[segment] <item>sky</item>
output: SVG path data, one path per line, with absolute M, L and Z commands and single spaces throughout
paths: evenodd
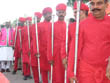
M 19 17 L 26 16 L 33 16 L 35 11 L 36 13 L 37 11 L 42 12 L 43 8 L 48 7 L 52 7 L 53 10 L 55 10 L 56 5 L 59 3 L 65 3 L 66 5 L 67 1 L 68 0 L 0 0 L 0 4 L 1 2 L 0 7 L 0 24 L 6 21 L 12 21 L 19 18 Z M 67 9 L 71 11 L 71 8 Z M 70 16 L 69 14 L 68 16 Z

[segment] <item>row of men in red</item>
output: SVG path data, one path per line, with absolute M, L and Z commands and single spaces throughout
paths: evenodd
M 52 58 L 51 53 L 51 29 L 52 25 L 50 21 L 52 17 L 52 9 L 48 7 L 43 10 L 44 21 L 39 24 L 38 24 L 39 40 L 40 57 L 40 63 L 41 69 L 42 79 L 44 83 L 48 83 L 48 71 L 50 71 L 50 67 L 49 63 L 52 64 L 53 64 L 53 83 L 63 83 L 64 81 L 64 68 L 62 62 L 60 53 L 61 51 L 60 47 L 62 42 L 63 36 L 66 32 L 66 22 L 65 24 L 64 19 L 66 15 L 66 5 L 64 4 L 58 4 L 56 8 L 58 19 L 58 21 L 54 23 L 54 54 Z M 37 44 L 34 44 L 34 48 L 35 47 L 34 49 L 36 48 L 35 45 Z M 35 51 L 35 53 L 37 53 L 36 50 Z M 36 40 L 35 38 L 34 40 Z
M 50 64 L 53 64 L 53 83 L 64 83 L 64 67 L 62 63 L 63 56 L 61 56 L 62 54 L 62 47 L 66 45 L 61 44 L 63 43 L 61 42 L 65 42 L 66 36 L 66 22 L 65 24 L 64 19 L 66 15 L 66 5 L 64 4 L 59 4 L 56 8 L 57 11 L 58 21 L 54 23 L 54 51 L 53 58 L 51 52 L 52 52 L 51 43 L 51 27 L 52 25 L 50 21 L 51 19 L 52 13 L 52 9 L 48 7 L 43 10 L 44 21 L 40 23 L 38 23 L 38 32 L 39 40 L 40 56 L 40 63 L 41 69 L 42 79 L 44 83 L 48 83 L 48 71 L 50 71 L 50 65 L 48 64 L 48 60 Z M 31 48 L 31 63 L 34 77 L 35 81 L 35 83 L 38 83 L 39 82 L 38 73 L 37 55 L 36 40 L 36 34 L 35 30 L 36 28 L 35 24 L 30 27 L 30 32 Z M 28 40 L 27 38 L 26 40 Z M 82 16 L 83 18 L 83 15 Z
M 15 60 L 14 65 L 14 69 L 13 73 L 14 75 L 17 71 L 18 67 L 18 62 L 20 58 L 21 60 L 22 66 L 23 76 L 24 74 L 24 79 L 27 79 L 27 77 L 30 77 L 30 72 L 29 68 L 30 70 L 29 65 L 30 67 L 28 58 L 27 56 L 30 54 L 28 54 L 29 50 L 26 46 L 28 46 L 28 42 L 24 42 L 27 41 L 24 39 L 27 39 L 27 34 L 23 32 L 27 32 L 24 30 L 28 28 L 25 26 L 24 25 L 24 24 L 26 20 L 25 18 L 19 18 L 19 21 L 18 26 L 15 32 L 16 32 L 15 48 L 14 53 Z
M 14 69 L 13 74 L 16 74 L 18 67 L 18 63 L 19 59 L 21 59 L 22 67 L 23 65 L 22 69 L 24 77 L 24 80 L 28 79 L 26 78 L 31 78 L 30 73 L 30 59 L 33 59 L 29 57 L 31 57 L 30 52 L 29 45 L 29 41 L 27 41 L 28 39 L 28 32 L 27 28 L 29 27 L 27 27 L 23 24 L 27 21 L 25 20 L 28 20 L 30 25 L 29 26 L 31 26 L 31 23 L 32 19 L 30 18 L 24 19 L 26 18 L 20 17 L 19 20 L 18 26 L 16 31 L 15 32 L 17 33 L 15 47 L 14 54 L 15 60 L 14 65 Z M 38 16 L 38 18 L 41 18 L 42 15 L 38 13 L 35 13 L 36 16 Z M 38 23 L 40 20 L 41 19 L 38 19 Z M 31 38 L 30 36 L 30 40 L 33 40 Z M 31 31 L 31 28 L 30 29 Z
M 66 27 L 66 23 L 64 22 L 64 18 L 66 14 L 66 5 L 64 4 L 59 4 L 56 8 L 57 11 L 58 21 L 54 23 L 54 31 L 55 29 L 54 34 L 55 34 L 54 37 L 54 55 L 52 59 L 51 54 L 51 31 L 52 23 L 50 22 L 52 17 L 52 9 L 48 7 L 43 10 L 44 21 L 38 24 L 38 30 L 39 42 L 40 58 L 40 63 L 41 71 L 42 79 L 44 83 L 48 83 L 48 73 L 50 70 L 50 64 L 53 64 L 53 83 L 63 83 L 64 81 L 64 68 L 61 60 L 60 51 L 61 51 L 59 46 L 61 46 L 62 39 L 64 32 L 65 34 Z M 36 55 L 37 56 L 36 40 L 35 33 L 36 33 L 35 30 L 35 26 L 34 24 L 32 31 L 33 29 L 32 33 L 33 33 L 32 37 L 33 35 L 33 41 L 32 39 L 33 43 L 32 43 L 33 45 L 33 55 Z M 38 83 L 38 81 L 34 82 L 37 83 Z
M 59 4 L 56 8 L 57 11 L 58 21 L 54 23 L 54 51 L 53 58 L 51 52 L 52 52 L 51 43 L 51 26 L 52 26 L 50 21 L 51 19 L 52 13 L 52 9 L 50 8 L 46 8 L 43 10 L 44 22 L 38 23 L 39 42 L 40 54 L 41 55 L 40 58 L 41 61 L 40 62 L 41 69 L 42 79 L 44 83 L 48 83 L 48 71 L 50 71 L 50 65 L 48 64 L 48 60 L 50 64 L 53 64 L 53 83 L 64 83 L 64 67 L 62 63 L 62 55 L 61 57 L 62 45 L 63 45 L 62 42 L 65 42 L 66 36 L 66 22 L 65 24 L 64 19 L 66 15 L 66 5 L 64 4 Z M 37 59 L 36 55 L 37 56 L 36 39 L 35 24 L 31 26 L 30 29 L 31 46 L 31 59 L 32 59 L 31 61 L 33 65 L 32 66 L 33 73 L 34 75 L 35 83 L 38 83 L 39 82 L 38 73 L 38 68 Z
M 40 63 L 41 69 L 42 79 L 44 83 L 48 83 L 48 79 L 47 75 L 49 70 L 50 72 L 50 64 L 49 66 L 48 62 L 53 65 L 53 83 L 64 83 L 64 68 L 66 62 L 65 59 L 66 52 L 64 51 L 66 46 L 64 45 L 66 37 L 66 23 L 64 22 L 64 18 L 66 15 L 66 5 L 64 4 L 59 4 L 56 8 L 57 11 L 58 21 L 54 23 L 54 41 L 53 58 L 52 55 L 52 51 L 51 44 L 52 46 L 51 35 L 51 25 L 52 25 L 50 21 L 51 19 L 52 12 L 51 8 L 45 8 L 43 11 L 43 15 L 45 19 L 44 22 L 39 23 L 38 26 L 39 45 L 40 51 Z M 72 83 L 74 79 L 75 81 L 76 79 L 77 78 L 74 78 L 73 72 L 74 60 L 74 56 L 75 40 L 75 27 L 76 23 L 69 25 L 70 31 L 69 29 L 69 34 L 72 35 L 68 37 L 72 40 L 70 40 L 68 41 L 72 44 L 69 44 L 69 48 L 68 65 L 68 78 L 70 81 L 70 83 Z M 85 76 L 87 75 L 82 73 L 88 73 L 86 74 L 91 76 L 91 74 L 90 73 L 84 72 L 82 70 L 85 68 L 88 69 L 87 67 L 89 67 L 91 65 L 84 63 L 83 59 L 85 60 L 87 61 L 87 59 L 83 57 L 84 58 L 82 59 L 78 58 L 78 73 L 79 78 L 78 79 L 81 82 L 79 83 L 84 83 L 86 80 L 87 82 L 88 83 L 93 83 L 97 83 L 92 81 L 94 81 L 94 80 L 91 80 L 94 77 L 90 78 Z M 36 61 L 36 62 L 33 63 L 38 63 L 37 62 L 37 57 L 39 57 L 37 53 L 36 42 L 36 34 L 35 25 L 32 25 L 30 32 L 31 44 L 31 56 L 34 56 L 32 60 L 30 61 Z M 36 74 L 34 75 L 35 83 L 37 83 L 39 82 L 38 75 L 38 71 L 36 70 L 38 66 L 37 64 L 36 64 L 32 66 L 33 71 L 37 71 L 32 73 Z M 88 10 L 87 8 L 83 8 L 82 7 L 86 7 L 83 5 L 81 8 L 82 8 L 80 13 L 83 12 L 81 11 L 85 12 L 84 17 L 81 13 L 80 21 L 82 24 L 80 26 L 82 25 L 83 27 L 83 24 L 81 20 L 86 18 L 86 13 Z M 92 5 L 92 3 L 96 3 L 95 4 L 101 1 L 102 2 L 101 3 L 105 4 L 104 0 L 100 0 L 100 1 L 96 0 L 92 0 L 91 3 L 92 7 L 94 7 L 94 5 Z M 93 12 L 93 16 L 91 15 L 87 18 L 87 19 L 98 16 L 94 14 L 95 9 Z M 83 45 L 81 41 L 80 39 L 82 39 L 83 38 L 81 34 L 81 38 L 78 39 L 80 40 L 79 45 L 79 47 Z M 94 18 L 89 24 L 92 22 L 98 22 L 98 20 L 95 21 L 96 18 Z M 107 77 L 109 77 L 109 73 L 107 70 Z M 98 14 L 102 14 L 106 12 L 101 12 Z M 102 10 L 104 10 L 104 9 L 101 4 Z M 109 20 L 107 20 L 107 26 Z M 87 27 L 89 28 L 91 26 L 93 25 L 91 25 Z M 110 35 L 107 35 L 107 39 L 109 36 Z M 84 68 L 82 68 L 83 64 L 84 66 Z M 98 83 L 99 83 L 100 79 L 99 78 Z M 109 31 L 108 29 L 105 31 Z M 83 56 L 85 55 L 81 55 L 79 56 Z M 98 80 L 95 79 L 96 82 Z M 85 22 L 90 21 L 88 20 Z M 85 31 L 86 29 L 82 30 Z M 79 73 L 81 71 L 82 71 L 80 74 Z M 93 35 L 89 36 L 92 37 L 92 36 Z M 80 41 L 81 43 L 81 45 L 80 45 Z M 93 48 L 95 48 L 94 45 Z M 83 11 L 84 10 L 85 10 L 87 11 Z M 89 32 L 89 29 L 87 29 L 88 30 Z M 106 38 L 105 35 L 104 37 Z M 85 33 L 84 31 L 83 33 Z M 35 58 L 36 60 L 34 60 Z M 63 64 L 62 63 L 63 60 Z M 80 60 L 80 64 L 79 62 Z M 64 64 L 64 66 L 62 65 Z M 102 83 L 101 81 L 100 83 Z M 79 50 L 80 52 L 80 49 Z M 93 58 L 94 60 L 94 57 Z M 99 69 L 100 71 L 100 68 Z M 89 79 L 86 79 L 87 78 Z
M 40 57 L 40 63 L 41 69 L 42 79 L 44 83 L 48 83 L 48 73 L 50 70 L 50 65 L 53 61 L 51 61 L 50 57 L 52 56 L 48 54 L 52 51 L 48 50 L 48 46 L 51 47 L 51 43 L 49 41 L 48 43 L 48 38 L 50 41 L 51 37 L 50 39 L 51 34 L 50 33 L 52 25 L 50 21 L 51 21 L 52 15 L 52 9 L 48 7 L 43 10 L 44 21 L 39 24 L 38 24 L 39 40 Z M 54 69 L 53 74 L 53 82 L 56 83 L 63 83 L 64 81 L 64 67 L 63 67 L 61 59 L 59 53 L 60 53 L 60 49 L 58 54 L 56 54 L 57 51 L 54 52 L 55 53 L 54 58 L 53 60 L 54 60 L 53 71 Z M 57 30 L 56 29 L 55 33 L 57 36 L 54 38 L 56 39 L 54 42 L 54 43 L 57 43 L 55 45 L 59 44 L 61 41 L 59 39 L 58 40 L 59 42 L 56 42 L 57 38 L 56 37 L 59 37 L 60 37 L 61 39 L 62 35 L 58 36 L 60 33 L 61 29 L 59 28 L 58 27 L 58 26 L 66 29 L 65 22 L 64 23 L 64 18 L 66 14 L 65 15 L 66 5 L 64 4 L 60 4 L 56 7 L 58 18 L 59 21 L 54 24 L 59 31 L 58 30 L 58 34 L 57 34 Z M 32 53 L 35 53 L 37 55 L 36 45 L 36 39 L 34 39 L 35 37 L 33 39 L 34 42 L 35 40 L 34 44 L 33 42 L 34 48 L 35 52 Z M 34 33 L 35 31 L 33 28 L 33 36 L 36 36 L 35 35 Z M 57 48 L 54 48 L 57 50 L 58 46 Z M 48 63 L 50 62 L 50 64 Z M 48 61 L 49 59 L 49 62 Z
M 34 23 L 31 27 L 30 25 L 30 37 L 31 47 L 30 51 L 28 48 L 29 48 L 28 46 L 29 42 L 27 42 L 28 38 L 27 31 L 27 27 L 22 26 L 24 27 L 21 29 L 22 48 L 22 52 L 20 46 L 20 37 L 17 37 L 18 40 L 16 40 L 17 42 L 16 41 L 15 52 L 15 64 L 13 74 L 15 74 L 17 70 L 17 63 L 19 58 L 19 54 L 20 55 L 22 59 L 23 67 L 23 73 L 25 77 L 23 78 L 26 79 L 26 77 L 30 75 L 30 70 L 28 71 L 26 71 L 26 69 L 30 69 L 29 66 L 29 62 L 31 58 L 31 64 L 34 78 L 35 82 L 36 83 L 38 83 L 39 82 L 38 73 L 37 57 L 36 41 L 36 31 L 35 33 L 36 29 L 35 31 L 36 27 Z M 41 41 L 40 41 L 40 51 L 41 56 L 40 58 L 41 62 L 40 60 L 41 69 L 42 77 L 43 75 L 42 79 L 44 79 L 44 83 L 46 81 L 48 83 L 48 74 L 47 70 L 48 72 L 48 68 L 49 67 L 45 66 L 44 62 L 45 64 L 47 61 L 47 66 L 48 64 L 47 57 L 45 56 L 46 52 L 45 48 L 47 47 L 44 45 L 43 45 L 44 43 L 41 44 Z M 48 16 L 48 13 L 52 13 L 52 9 L 50 8 L 45 8 L 43 11 L 43 13 L 45 20 L 43 24 L 41 25 L 47 24 L 45 23 L 50 23 L 49 20 L 50 22 L 51 18 L 52 17 Z M 26 18 L 22 18 L 18 19 L 23 23 L 20 25 L 24 25 L 25 19 Z M 41 18 L 41 14 L 39 13 L 35 13 L 36 16 L 37 14 L 37 18 Z M 44 38 L 43 36 L 44 34 L 41 36 L 43 37 L 40 36 L 39 35 L 40 39 L 40 40 L 42 39 L 43 43 L 44 41 L 45 36 Z M 30 54 L 29 52 L 31 52 L 31 56 L 30 57 L 30 59 L 28 55 Z M 38 29 L 39 28 L 39 24 L 41 23 L 38 23 Z M 21 52 L 23 53 L 22 56 L 21 56 Z M 39 22 L 40 19 L 38 19 L 38 22 Z M 41 26 L 40 26 L 41 28 L 43 27 Z M 38 30 L 39 33 L 39 29 Z M 19 31 L 18 32 L 19 34 Z M 40 33 L 41 35 L 41 32 Z M 20 53 L 17 53 L 18 52 Z

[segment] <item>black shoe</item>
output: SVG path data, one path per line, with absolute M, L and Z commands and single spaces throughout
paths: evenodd
M 26 76 L 24 76 L 23 80 L 27 80 L 28 77 Z
M 30 76 L 27 76 L 27 78 L 32 79 L 32 76 L 28 75 Z
M 22 68 L 18 68 L 17 70 L 22 70 Z
M 15 69 L 12 73 L 14 76 L 16 73 Z
M 2 74 L 4 71 L 5 73 L 5 69 L 1 69 Z
M 10 70 L 8 69 L 6 69 L 6 72 L 10 72 Z

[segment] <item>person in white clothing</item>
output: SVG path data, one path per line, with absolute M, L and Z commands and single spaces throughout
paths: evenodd
M 10 22 L 6 22 L 6 23 L 5 27 L 2 28 L 0 32 L 0 56 L 1 68 L 1 72 L 6 72 L 4 71 L 9 72 L 10 72 L 10 64 L 12 60 L 13 62 L 13 51 L 14 37 L 14 30 L 15 29 L 11 28 Z

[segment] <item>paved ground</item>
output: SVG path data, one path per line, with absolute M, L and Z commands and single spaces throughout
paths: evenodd
M 3 73 L 7 78 L 10 82 L 11 83 L 34 83 L 33 77 L 32 79 L 24 80 L 23 81 L 23 76 L 21 70 L 18 70 L 16 74 L 14 75 L 12 74 L 13 68 L 12 66 L 11 68 L 11 72 L 8 73 L 6 72 Z M 31 71 L 31 73 L 32 73 L 32 72 Z
M 16 75 L 12 75 L 10 71 L 10 73 L 4 73 L 4 74 L 8 79 L 10 82 L 11 83 L 34 83 L 33 79 L 30 79 L 25 81 L 24 82 L 23 77 L 20 71 L 18 71 Z
M 11 72 L 7 73 L 8 72 L 3 73 L 8 79 L 10 82 L 11 83 L 34 83 L 33 79 L 25 80 L 24 82 L 23 77 L 23 76 L 21 72 L 22 71 L 16 71 L 18 72 L 14 75 L 12 75 L 12 69 Z

